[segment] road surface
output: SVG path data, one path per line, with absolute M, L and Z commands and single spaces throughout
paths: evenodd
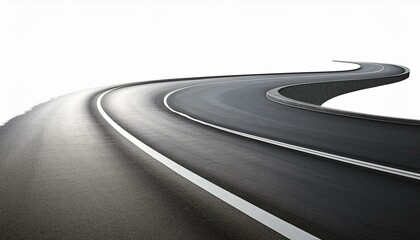
M 395 65 L 362 63 L 360 68 L 351 71 L 214 77 L 133 84 L 100 88 L 69 94 L 38 106 L 24 115 L 16 117 L 0 128 L 0 239 L 267 239 L 415 239 L 420 237 L 420 127 L 414 122 L 400 122 L 396 119 L 384 119 L 307 108 L 300 100 L 298 106 L 267 99 L 267 94 L 270 90 L 297 84 L 338 81 L 344 82 L 374 79 L 387 83 L 387 77 L 404 74 L 406 69 Z M 286 96 L 290 100 L 295 96 L 293 91 Z

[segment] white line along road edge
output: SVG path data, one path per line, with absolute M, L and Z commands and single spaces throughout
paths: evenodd
M 416 180 L 420 180 L 420 174 L 418 173 L 408 171 L 377 164 L 367 162 L 346 157 L 333 154 L 311 149 L 290 144 L 254 135 L 238 131 L 220 126 L 194 118 L 186 114 L 173 109 L 169 106 L 168 99 L 170 96 L 177 92 L 190 88 L 207 85 L 224 83 L 242 81 L 254 81 L 252 80 L 239 80 L 235 81 L 230 81 L 218 82 L 206 83 L 198 84 L 180 88 L 170 92 L 164 96 L 164 105 L 171 111 L 190 120 L 219 130 L 251 139 L 270 144 L 294 150 L 314 155 L 349 164 L 374 170 L 404 177 Z M 263 80 L 261 79 L 254 79 L 257 80 Z
M 136 138 L 120 126 L 114 121 L 108 115 L 104 110 L 101 104 L 103 97 L 107 94 L 121 87 L 116 87 L 102 93 L 97 100 L 97 108 L 104 119 L 118 132 L 136 146 L 161 163 L 183 177 L 208 192 L 235 208 L 261 223 L 284 236 L 290 239 L 320 239 L 312 235 L 273 215 L 235 195 L 214 184 L 200 176 L 185 168 L 153 149 Z

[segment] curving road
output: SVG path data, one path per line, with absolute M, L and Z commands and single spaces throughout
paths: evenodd
M 290 86 L 305 85 L 304 92 L 310 90 L 314 83 L 330 89 L 327 98 L 343 92 L 402 80 L 408 76 L 407 68 L 386 64 L 360 63 L 360 68 L 351 71 L 230 76 L 171 80 L 117 86 L 72 93 L 36 107 L 31 111 L 10 121 L 0 129 L 0 239 L 114 239 L 118 238 L 169 239 L 392 239 L 415 239 L 420 237 L 420 157 L 420 125 L 415 121 L 383 118 L 322 108 L 298 88 L 290 91 Z M 279 89 L 288 89 L 286 94 Z

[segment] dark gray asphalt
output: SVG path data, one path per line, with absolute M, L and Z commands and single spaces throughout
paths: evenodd
M 111 129 L 99 114 L 96 108 L 96 98 L 101 90 L 76 93 L 62 97 L 37 107 L 33 110 L 12 120 L 0 129 L 0 239 L 247 239 L 281 238 L 278 234 L 258 223 L 170 171 L 133 146 Z
M 67 95 L 40 106 L 0 127 L 0 238 L 59 238 L 63 239 L 78 238 L 209 239 L 274 239 L 282 237 L 170 171 L 138 149 L 108 126 L 96 110 L 96 99 L 103 90 L 99 89 Z M 162 98 L 172 90 L 193 84 L 231 80 L 253 79 L 257 76 L 237 77 L 158 83 L 127 87 L 113 91 L 103 99 L 103 107 L 119 125 L 161 153 L 203 177 L 265 210 L 318 237 L 328 239 L 415 239 L 420 237 L 420 184 L 416 181 L 347 165 L 225 133 L 193 122 L 170 112 L 163 104 Z M 288 75 L 259 76 L 259 81 L 214 84 L 180 91 L 169 99 L 171 106 L 200 119 L 246 132 L 330 152 L 417 171 L 420 141 L 419 126 L 389 124 L 319 113 L 283 106 L 264 98 L 269 89 L 307 78 L 298 78 L 306 74 L 294 74 L 292 78 L 264 80 L 273 77 L 280 78 Z M 366 66 L 361 72 L 376 71 L 375 66 Z M 342 73 L 340 79 L 349 77 Z
M 378 78 L 400 73 L 405 70 L 393 65 L 384 65 L 384 71 L 375 72 L 380 69 L 378 65 L 364 64 L 359 70 L 337 74 L 310 74 L 309 78 L 304 75 L 290 77 L 290 75 L 279 76 L 271 80 L 263 80 L 274 76 L 263 76 L 260 81 L 233 82 L 214 84 L 195 87 L 176 92 L 168 99 L 171 107 L 196 118 L 222 126 L 256 135 L 332 153 L 412 171 L 420 172 L 420 126 L 412 126 L 405 124 L 395 124 L 326 114 L 287 106 L 270 101 L 266 98 L 265 93 L 271 89 L 292 84 L 323 81 L 371 78 Z

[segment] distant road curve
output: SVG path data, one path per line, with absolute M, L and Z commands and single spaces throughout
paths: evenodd
M 316 81 L 307 83 L 297 83 L 286 86 L 279 87 L 269 90 L 266 94 L 267 98 L 278 103 L 314 111 L 347 116 L 372 120 L 407 124 L 420 125 L 420 121 L 415 120 L 366 114 L 324 107 L 320 106 L 330 99 L 343 94 L 363 89 L 394 83 L 408 78 L 410 72 L 408 68 L 401 66 L 393 66 L 374 63 L 368 63 L 346 62 L 357 64 L 375 64 L 382 67 L 376 71 L 379 73 L 389 71 L 386 76 L 382 74 L 375 77 L 367 75 L 367 72 L 357 73 L 350 73 L 347 79 L 340 77 L 341 79 Z M 335 61 L 339 63 L 344 61 Z M 391 67 L 395 69 L 388 69 Z
M 348 71 L 220 76 L 143 82 L 88 90 L 70 94 L 41 105 L 29 112 L 12 120 L 0 129 L 0 192 L 0 238 L 9 239 L 92 239 L 146 238 L 150 239 L 416 239 L 420 237 L 418 225 L 420 190 L 419 174 L 420 170 L 420 126 L 412 123 L 327 113 L 323 109 L 314 111 L 305 105 L 316 105 L 340 92 L 354 90 L 369 85 L 395 82 L 408 77 L 408 69 L 396 65 L 373 63 L 361 63 L 358 69 Z M 268 99 L 268 92 L 277 89 L 273 94 L 295 103 L 286 104 Z M 329 89 L 319 100 L 312 92 L 320 90 L 323 86 Z M 283 92 L 279 89 L 293 88 Z M 299 94 L 303 90 L 310 94 Z

